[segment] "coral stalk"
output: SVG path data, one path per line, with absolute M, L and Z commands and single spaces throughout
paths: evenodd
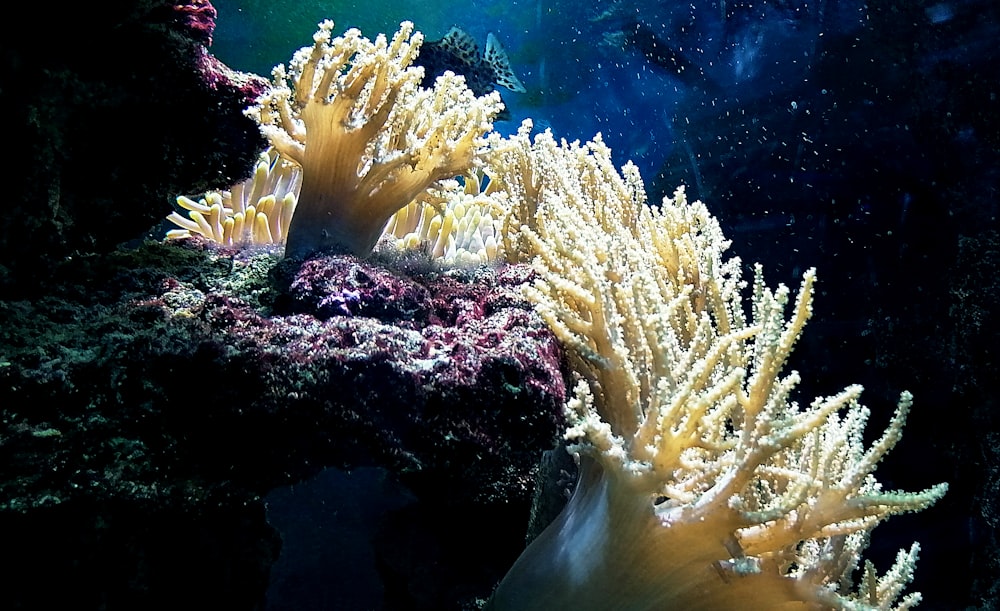
M 423 39 L 410 22 L 404 22 L 390 41 L 380 34 L 373 43 L 353 28 L 335 39 L 331 34 L 333 22 L 323 21 L 314 37 L 314 45 L 297 51 L 288 70 L 279 65 L 274 72 L 275 87 L 250 110 L 279 154 L 302 167 L 302 187 L 287 239 L 286 256 L 303 256 L 319 250 L 337 248 L 361 255 L 370 253 L 390 216 L 442 180 L 470 172 L 494 117 L 503 108 L 497 93 L 477 98 L 465 85 L 464 78 L 448 72 L 436 80 L 432 89 L 421 88 L 422 68 L 411 66 Z

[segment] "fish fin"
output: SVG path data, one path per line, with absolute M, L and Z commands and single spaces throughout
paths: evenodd
M 510 66 L 510 62 L 507 53 L 499 41 L 493 33 L 489 33 L 487 39 L 485 56 L 485 60 L 493 69 L 496 78 L 495 82 L 500 85 L 512 91 L 522 93 L 527 92 L 524 86 L 514 73 Z
M 463 30 L 455 26 L 453 26 L 439 43 L 440 46 L 446 49 L 456 57 L 469 66 L 474 66 L 480 61 L 478 45 L 473 37 Z

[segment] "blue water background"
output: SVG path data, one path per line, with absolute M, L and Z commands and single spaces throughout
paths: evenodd
M 271 2 L 222 0 L 215 3 L 220 13 L 212 51 L 232 67 L 267 75 L 275 64 L 287 61 L 296 48 L 308 45 L 320 19 L 334 19 L 337 31 L 356 26 L 369 36 L 395 30 L 402 19 L 412 20 L 429 41 L 440 38 L 454 25 L 462 27 L 482 44 L 491 31 L 504 43 L 515 71 L 529 90 L 524 95 L 503 91 L 512 119 L 497 125 L 499 132 L 514 131 L 523 118 L 531 117 L 538 128 L 551 128 L 558 137 L 586 140 L 600 132 L 621 163 L 631 159 L 650 178 L 676 145 L 675 123 L 679 118 L 717 109 L 720 103 L 732 105 L 734 111 L 760 96 L 788 92 L 787 103 L 791 109 L 812 66 L 818 38 L 825 29 L 845 33 L 862 27 L 865 15 L 861 1 L 755 4 L 704 2 L 579 2 L 562 0 L 450 2 Z M 622 48 L 619 32 L 633 18 L 651 25 L 703 73 L 684 78 L 648 62 L 639 52 Z

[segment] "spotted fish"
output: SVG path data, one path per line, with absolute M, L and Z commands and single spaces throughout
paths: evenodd
M 463 75 L 470 90 L 478 96 L 484 95 L 495 90 L 497 84 L 513 92 L 523 93 L 527 90 L 511 69 L 509 59 L 505 50 L 499 41 L 492 33 L 488 34 L 485 53 L 481 54 L 478 44 L 472 36 L 458 27 L 452 27 L 442 39 L 424 42 L 415 63 L 424 67 L 425 73 L 422 85 L 426 87 L 432 86 L 435 78 L 448 71 Z M 500 118 L 505 118 L 506 109 Z

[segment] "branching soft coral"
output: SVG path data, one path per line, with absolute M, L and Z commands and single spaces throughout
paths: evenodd
M 811 313 L 815 274 L 808 270 L 794 302 L 788 288 L 768 289 L 757 266 L 748 310 L 744 307 L 740 260 L 723 257 L 729 243 L 703 203 L 687 201 L 682 189 L 656 209 L 646 205 L 642 182 L 631 164 L 618 173 L 600 137 L 586 144 L 558 144 L 547 132 L 530 140 L 527 125 L 509 143 L 494 137 L 492 169 L 512 199 L 520 231 L 509 240 L 509 256 L 532 258 L 540 278 L 526 294 L 563 344 L 580 381 L 567 407 L 571 448 L 580 458 L 581 475 L 575 493 L 560 516 L 527 549 L 495 591 L 490 610 L 570 609 L 685 610 L 760 609 L 906 609 L 918 603 L 918 593 L 897 599 L 912 576 L 918 545 L 900 553 L 894 566 L 881 578 L 867 564 L 858 589 L 849 584 L 872 529 L 887 516 L 926 508 L 945 493 L 944 484 L 916 493 L 883 491 L 873 473 L 879 461 L 898 441 L 912 399 L 905 392 L 884 435 L 868 448 L 862 438 L 869 411 L 858 403 L 858 385 L 802 408 L 791 398 L 799 376 L 783 368 Z
M 298 256 L 329 248 L 340 248 L 356 254 L 370 253 L 389 217 L 439 181 L 469 172 L 485 135 L 502 106 L 498 93 L 477 97 L 466 87 L 463 77 L 448 73 L 438 78 L 431 90 L 419 87 L 423 69 L 411 66 L 423 38 L 405 21 L 390 41 L 380 34 L 373 43 L 354 28 L 334 39 L 332 21 L 323 21 L 314 37 L 314 46 L 298 50 L 287 69 L 280 65 L 274 69 L 274 88 L 250 110 L 279 154 L 302 167 L 302 186 L 296 211 L 290 223 L 285 256 Z

